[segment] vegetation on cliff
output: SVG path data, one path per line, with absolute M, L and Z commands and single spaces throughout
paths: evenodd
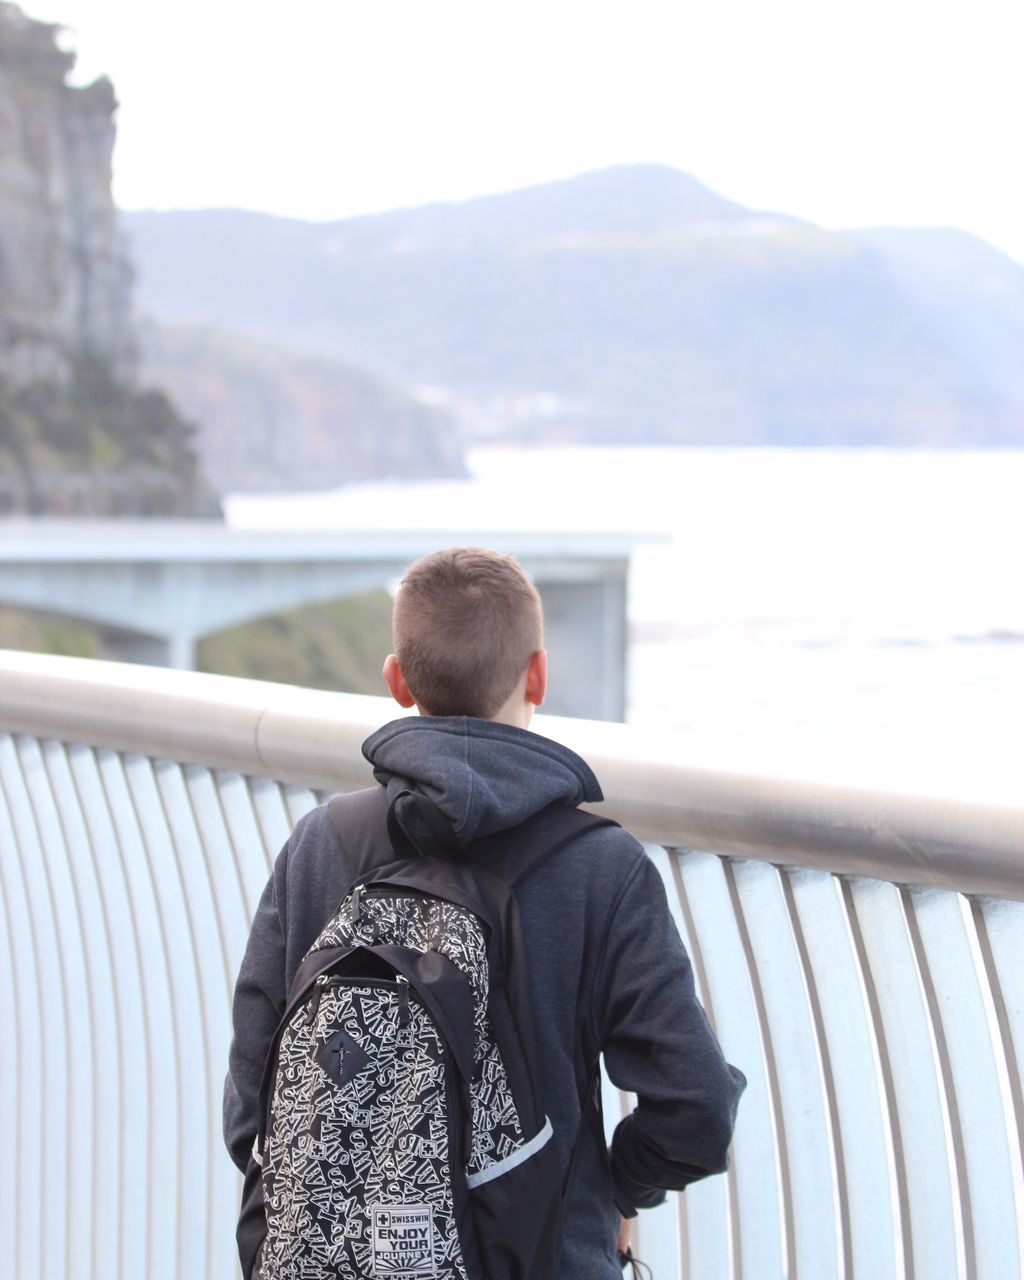
M 373 694 L 385 693 L 380 673 L 383 657 L 390 649 L 391 598 L 383 591 L 314 605 L 245 623 L 203 639 L 198 646 L 196 669 L 206 672 L 282 682 L 327 690 Z M 107 657 L 99 628 L 59 616 L 0 606 L 0 648 L 93 658 Z
M 60 616 L 0 605 L 0 648 L 21 651 L 46 653 L 74 657 L 99 658 L 104 657 L 102 639 L 98 631 L 89 624 Z
M 383 695 L 385 691 L 381 675 L 382 661 L 391 646 L 391 597 L 383 590 L 361 596 L 308 606 L 234 627 L 202 640 L 198 647 L 197 670 L 281 682 L 319 689 Z
M 194 426 L 182 418 L 163 391 L 137 389 L 118 381 L 105 361 L 85 356 L 74 361 L 69 380 L 38 380 L 19 387 L 0 377 L 0 516 L 219 516 L 219 501 L 201 476 L 193 444 Z

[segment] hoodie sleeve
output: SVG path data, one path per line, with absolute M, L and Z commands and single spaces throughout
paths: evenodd
M 233 1034 L 223 1100 L 223 1131 L 225 1143 L 236 1166 L 244 1173 L 259 1126 L 259 1097 L 265 1062 L 286 1001 L 286 952 L 285 937 L 287 860 L 290 841 L 281 852 L 258 905 L 235 988 L 232 1016 Z
M 693 1181 L 724 1170 L 739 1097 L 746 1078 L 726 1062 L 695 993 L 690 962 L 669 910 L 663 883 L 653 862 L 643 856 L 612 913 L 601 976 L 596 989 L 599 1037 L 609 1078 L 619 1088 L 637 1094 L 638 1106 L 615 1128 L 610 1155 L 618 1209 L 626 1216 L 661 1202 L 667 1189 L 681 1189 Z

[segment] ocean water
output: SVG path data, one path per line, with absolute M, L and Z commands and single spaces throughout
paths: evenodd
M 472 479 L 462 482 L 363 485 L 323 494 L 239 496 L 227 500 L 228 521 L 237 526 L 436 530 L 443 539 L 499 545 L 508 530 L 629 532 L 642 536 L 630 575 L 629 719 L 654 731 L 670 730 L 690 757 L 713 764 L 1016 802 L 1024 796 L 1024 451 L 942 452 L 874 450 L 675 449 L 659 448 L 489 448 L 471 453 Z

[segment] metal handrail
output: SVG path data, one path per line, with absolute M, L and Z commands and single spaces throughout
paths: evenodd
M 804 779 L 698 767 L 687 761 L 684 749 L 663 733 L 653 743 L 644 731 L 628 726 L 538 716 L 537 730 L 578 750 L 594 767 L 606 795 L 604 810 L 643 839 L 669 847 L 698 849 L 897 882 L 954 889 L 964 893 L 1024 900 L 1024 807 L 830 784 Z M 362 740 L 397 710 L 387 699 L 323 692 L 212 675 L 0 650 L 0 730 L 134 752 L 325 789 L 349 789 L 369 784 L 370 772 L 359 751 Z

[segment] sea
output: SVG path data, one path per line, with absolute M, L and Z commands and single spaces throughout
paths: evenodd
M 466 481 L 368 483 L 323 493 L 234 495 L 225 504 L 228 523 L 237 527 L 436 531 L 439 539 L 497 546 L 509 531 L 635 534 L 629 584 L 628 717 L 691 762 L 725 768 L 1020 805 L 1024 795 L 1024 450 L 966 451 L 629 447 L 489 447 L 471 450 Z

